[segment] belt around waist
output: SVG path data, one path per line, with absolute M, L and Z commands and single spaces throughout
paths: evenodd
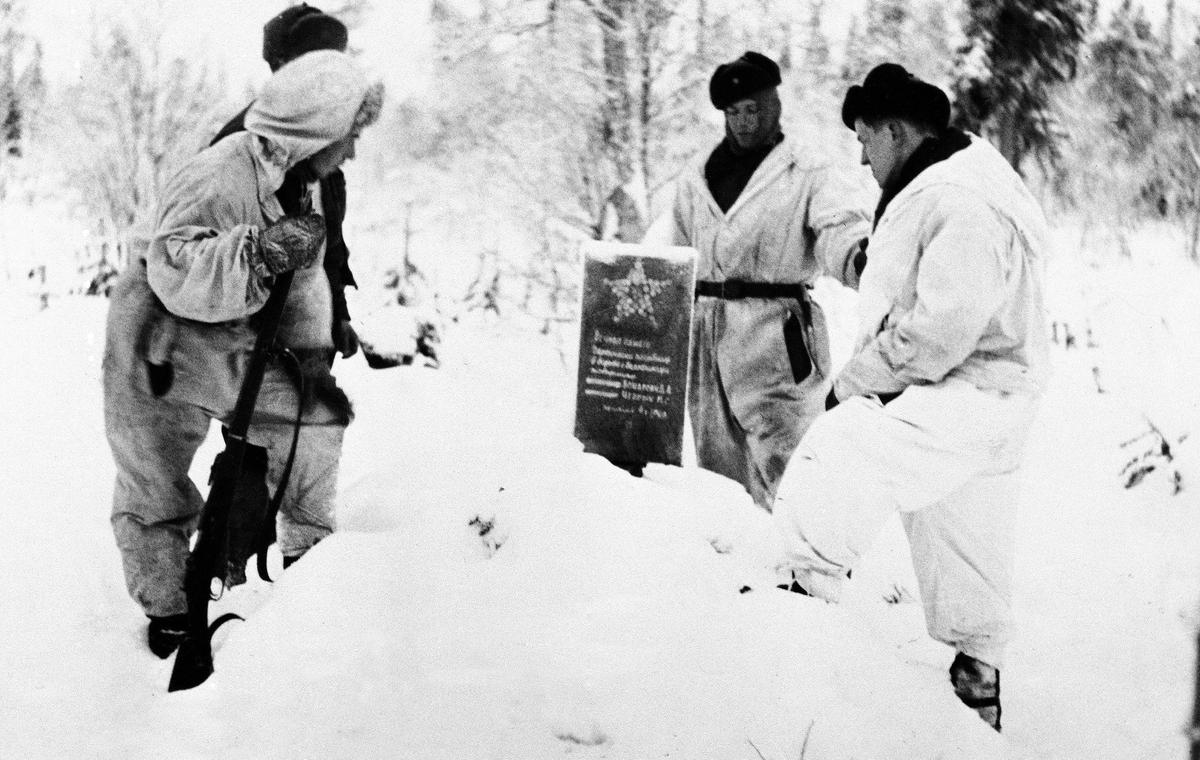
M 706 296 L 724 299 L 737 299 L 756 298 L 763 299 L 786 298 L 802 298 L 808 285 L 804 283 L 774 283 L 737 280 L 727 280 L 723 281 L 696 281 L 695 296 Z

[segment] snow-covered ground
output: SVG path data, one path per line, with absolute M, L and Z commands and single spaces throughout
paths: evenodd
M 271 585 L 252 580 L 212 606 L 245 614 L 216 635 L 216 675 L 192 692 L 166 693 L 171 660 L 159 661 L 144 647 L 144 618 L 126 595 L 108 521 L 112 468 L 103 432 L 99 384 L 105 300 L 64 297 L 39 313 L 9 301 L 0 343 L 6 362 L 0 485 L 5 501 L 0 557 L 0 757 L 11 758 L 639 758 L 813 760 L 840 758 L 1183 758 L 1192 697 L 1200 567 L 1200 473 L 1196 432 L 1195 362 L 1200 350 L 1200 271 L 1167 255 L 1092 267 L 1065 255 L 1056 260 L 1051 290 L 1053 317 L 1073 323 L 1077 348 L 1056 347 L 1056 376 L 1030 444 L 1019 546 L 1018 611 L 1021 629 L 1004 675 L 1004 735 L 998 738 L 951 693 L 945 672 L 953 653 L 926 638 L 900 525 L 890 525 L 839 607 L 774 590 L 762 567 L 767 519 L 737 486 L 697 469 L 651 466 L 640 481 L 583 452 L 570 436 L 574 361 L 509 324 L 456 324 L 446 335 L 443 366 L 369 370 L 360 358 L 339 364 L 338 374 L 357 404 L 358 418 L 348 432 L 340 488 L 341 529 Z M 1162 466 L 1126 490 L 1120 473 L 1144 442 L 1121 447 L 1153 423 L 1171 442 L 1185 490 L 1176 496 Z M 202 483 L 216 446 L 210 441 L 197 459 L 194 476 Z M 1078 324 L 1092 320 L 1092 347 Z

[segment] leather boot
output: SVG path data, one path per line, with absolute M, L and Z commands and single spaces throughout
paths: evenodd
M 956 694 L 962 702 L 976 711 L 982 719 L 999 733 L 1001 729 L 1000 674 L 997 669 L 964 653 L 958 652 L 949 670 L 951 683 Z
M 153 653 L 161 659 L 168 657 L 181 643 L 187 632 L 187 616 L 183 614 L 166 616 L 148 616 L 150 621 L 148 626 L 147 639 L 149 647 Z

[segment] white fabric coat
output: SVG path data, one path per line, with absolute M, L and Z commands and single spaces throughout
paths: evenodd
M 1045 387 L 1048 359 L 1041 275 L 1047 233 L 1045 219 L 1035 199 L 1003 158 L 989 143 L 973 136 L 971 145 L 924 170 L 891 201 L 870 238 L 870 263 L 860 283 L 858 350 L 834 381 L 839 399 L 861 394 L 898 392 L 911 385 L 937 382 L 948 376 L 962 377 L 978 387 L 1014 393 L 1037 394 Z
M 803 305 L 795 298 L 726 300 L 703 296 L 696 300 L 693 321 L 689 405 L 699 465 L 741 482 L 760 505 L 769 509 L 777 481 L 806 427 L 821 409 L 831 373 L 828 336 L 820 307 L 809 299 Z M 824 273 L 853 288 L 858 282 L 852 259 L 869 230 L 868 195 L 823 159 L 786 138 L 763 160 L 734 204 L 724 213 L 716 203 L 704 177 L 705 156 L 688 168 L 678 183 L 674 211 L 674 244 L 690 246 L 698 250 L 697 279 L 711 281 L 740 280 L 771 283 L 810 283 Z M 808 377 L 796 382 L 784 337 L 784 323 L 793 318 L 800 320 L 813 369 Z
M 245 115 L 246 132 L 222 140 L 184 166 L 167 184 L 160 204 L 155 233 L 146 256 L 148 282 L 170 312 L 180 317 L 206 323 L 244 320 L 264 306 L 271 285 L 254 272 L 247 252 L 261 229 L 284 214 L 274 193 L 282 185 L 287 169 L 348 135 L 370 86 L 365 76 L 346 54 L 326 50 L 306 54 L 285 65 L 272 76 Z M 281 325 L 281 341 L 290 348 L 331 348 L 332 296 L 320 265 L 296 271 Z
M 839 584 L 865 554 L 885 520 L 897 510 L 902 511 L 931 636 L 998 668 L 1011 633 L 1013 540 L 1019 467 L 1028 430 L 1046 378 L 1047 341 L 1042 302 L 1041 273 L 1046 233 L 1044 217 L 1015 173 L 991 146 L 975 137 L 971 145 L 923 171 L 890 203 L 870 241 L 870 260 L 860 287 L 861 331 L 858 350 L 834 383 L 842 404 L 817 420 L 804 438 L 781 482 L 774 515 L 785 545 L 786 563 L 811 593 L 836 601 Z M 885 406 L 872 394 L 901 392 Z
M 188 471 L 213 419 L 229 423 L 256 335 L 249 318 L 266 303 L 270 283 L 256 275 L 247 255 L 259 231 L 284 213 L 275 195 L 288 168 L 349 133 L 368 89 L 366 79 L 346 54 L 322 51 L 302 56 L 275 73 L 245 118 L 248 131 L 231 135 L 187 161 L 164 186 L 152 235 L 120 278 L 110 305 L 103 370 L 106 432 L 117 470 L 111 519 L 130 594 L 150 616 L 184 613 L 187 605 L 182 590 L 190 539 L 203 503 Z M 330 395 L 306 399 L 293 469 L 280 509 L 278 544 L 285 556 L 298 556 L 335 529 L 334 503 L 343 432 L 351 412 Z M 277 489 L 292 440 L 292 423 L 301 400 L 295 383 L 281 365 L 271 361 L 266 372 L 247 439 L 268 450 L 268 486 Z M 287 300 L 278 337 L 283 345 L 317 355 L 331 349 L 331 288 L 318 258 L 314 266 L 297 272 Z M 314 395 L 314 380 L 332 380 L 325 365 L 321 377 L 307 375 L 306 395 Z

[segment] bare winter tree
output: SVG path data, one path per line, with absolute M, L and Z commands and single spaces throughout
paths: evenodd
M 11 187 L 31 141 L 35 114 L 43 101 L 45 90 L 41 69 L 42 47 L 24 32 L 22 5 L 14 0 L 0 0 L 0 205 L 8 201 Z M 11 253 L 6 245 L 0 255 L 4 257 L 3 273 L 5 281 L 12 279 Z
M 459 169 L 458 176 L 488 195 L 488 209 L 506 207 L 525 222 L 532 262 L 515 262 L 512 274 L 523 281 L 532 277 L 551 288 L 572 287 L 575 242 L 585 238 L 639 241 L 653 216 L 659 192 L 670 182 L 701 137 L 694 128 L 696 103 L 702 102 L 710 64 L 697 53 L 697 41 L 721 24 L 708 3 L 679 0 L 509 0 L 486 3 L 473 15 L 446 3 L 433 6 L 440 54 L 436 88 L 444 95 L 439 110 L 441 156 Z M 548 302 L 568 305 L 574 298 L 555 292 Z
M 108 234 L 123 234 L 145 215 L 151 213 L 165 175 L 182 158 L 199 150 L 212 135 L 220 117 L 231 110 L 224 102 L 224 86 L 202 66 L 170 54 L 163 42 L 163 14 L 154 19 L 143 17 L 130 25 L 115 19 L 97 23 L 89 51 L 90 61 L 80 82 L 67 89 L 59 106 L 63 116 L 57 138 L 81 199 Z
M 686 132 L 694 101 L 701 92 L 707 66 L 693 46 L 696 29 L 705 29 L 709 5 L 666 0 L 559 0 L 554 19 L 555 34 L 548 40 L 565 65 L 563 73 L 586 98 L 578 102 L 571 120 L 579 124 L 586 169 L 579 177 L 578 198 L 589 221 L 586 231 L 589 237 L 639 241 L 649 223 L 655 194 L 675 172 L 661 159 L 678 154 L 678 135 Z
M 45 93 L 41 69 L 42 52 L 40 44 L 23 31 L 23 7 L 14 0 L 0 0 L 0 161 L 23 156 L 29 137 L 33 114 Z

